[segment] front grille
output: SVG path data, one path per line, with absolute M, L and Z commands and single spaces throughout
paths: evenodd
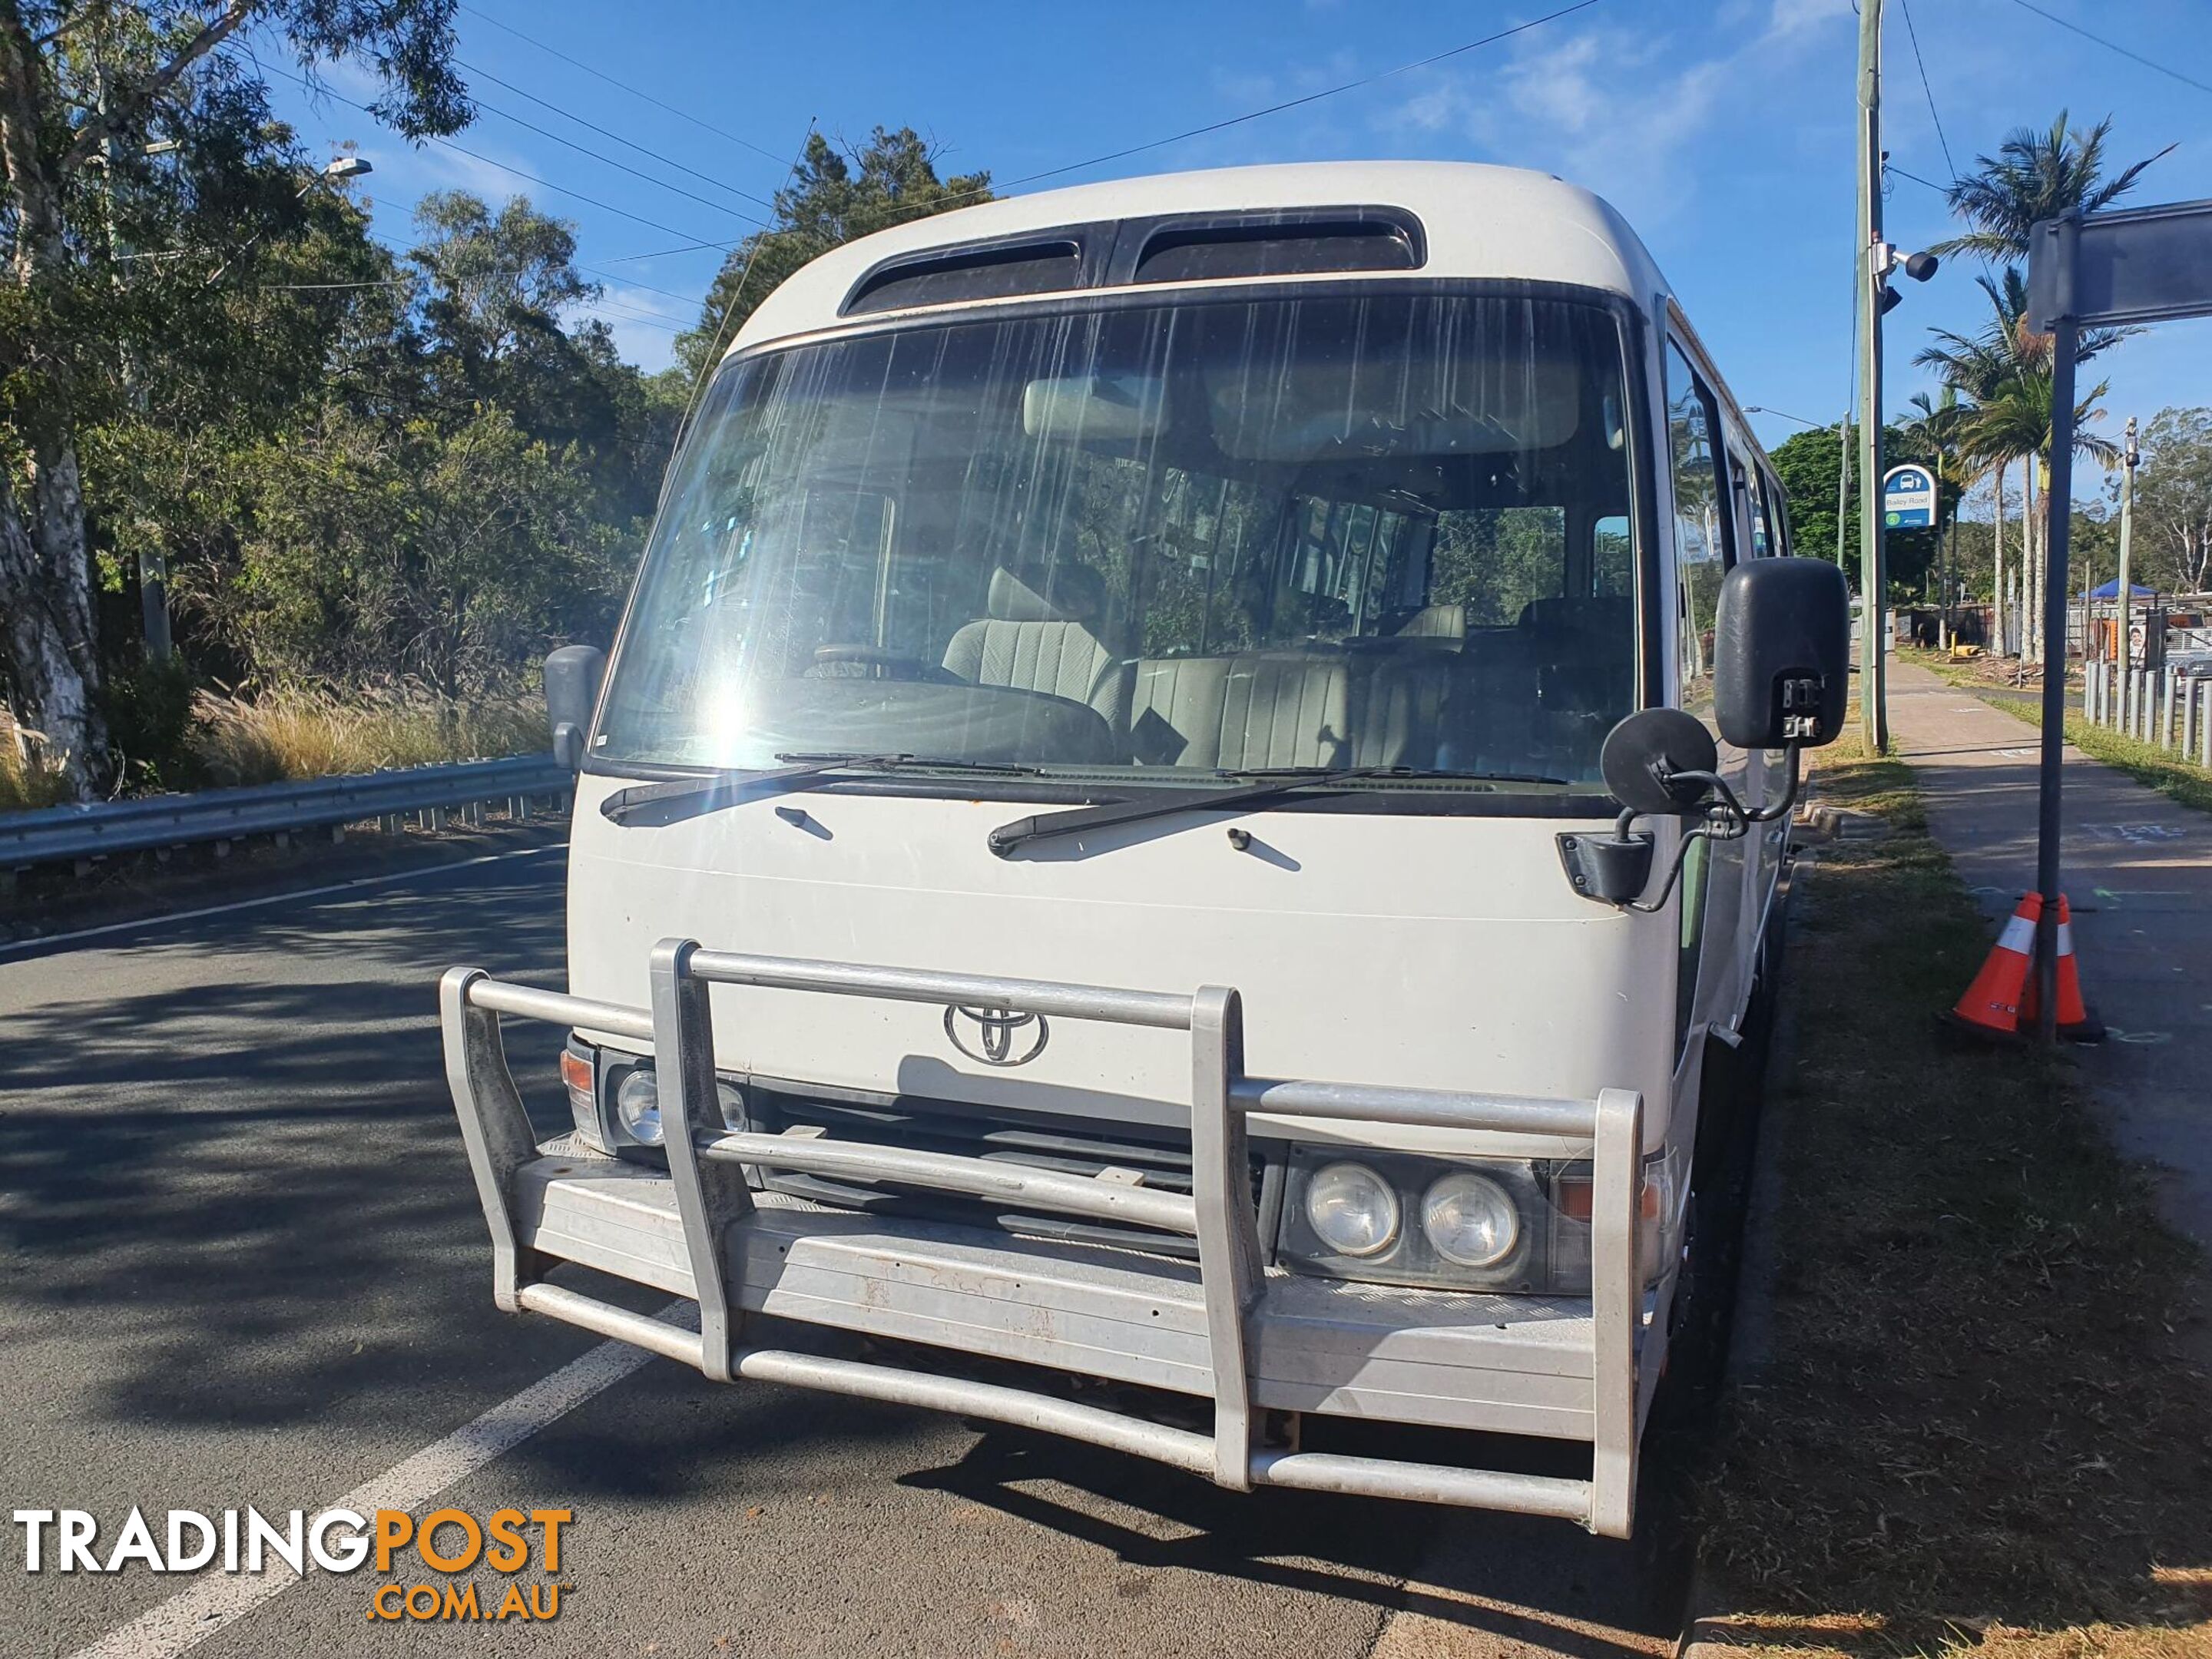
M 902 1096 L 888 1103 L 825 1098 L 817 1092 L 743 1079 L 748 1128 L 773 1134 L 799 1127 L 819 1127 L 832 1139 L 866 1142 L 992 1160 L 1083 1176 L 1096 1176 L 1109 1168 L 1137 1171 L 1148 1188 L 1188 1194 L 1192 1190 L 1192 1160 L 1188 1133 L 1143 1125 L 1115 1125 L 1107 1132 L 1059 1116 Z M 1068 1242 L 1104 1244 L 1188 1259 L 1196 1257 L 1195 1242 L 1188 1237 L 1045 1212 L 1010 1212 L 988 1200 L 889 1182 L 834 1179 L 785 1170 L 761 1171 L 767 1189 L 861 1212 L 920 1217 Z M 1266 1241 L 1273 1236 L 1271 1201 L 1280 1182 L 1255 1148 L 1252 1162 L 1252 1195 Z

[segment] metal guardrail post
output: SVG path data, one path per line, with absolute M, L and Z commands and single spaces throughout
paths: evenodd
M 721 1125 L 708 984 L 690 970 L 699 947 L 696 941 L 672 938 L 661 940 L 651 951 L 650 969 L 659 1105 L 663 1141 L 700 1311 L 702 1369 L 712 1381 L 731 1382 L 738 1312 L 727 1291 L 724 1249 L 726 1229 L 753 1210 L 740 1164 L 702 1158 L 696 1137 L 708 1125 L 718 1133 Z
M 1244 1114 L 1234 1101 L 1234 1084 L 1243 1070 L 1241 998 L 1234 988 L 1210 986 L 1200 988 L 1192 1000 L 1192 1158 L 1200 1277 L 1206 1320 L 1215 1407 L 1214 1477 L 1219 1485 L 1238 1491 L 1250 1490 L 1255 1432 L 1245 1322 L 1261 1280 L 1261 1255 L 1252 1197 L 1249 1143 Z

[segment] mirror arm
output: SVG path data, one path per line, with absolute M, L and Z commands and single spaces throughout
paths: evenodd
M 1745 809 L 1724 780 L 1715 774 L 1684 771 L 1673 775 L 1703 782 L 1721 799 L 1708 804 L 1712 818 L 1684 833 L 1659 894 L 1649 901 L 1624 901 L 1619 908 L 1640 914 L 1656 914 L 1666 907 L 1683 871 L 1692 843 L 1700 839 L 1727 840 L 1742 836 L 1750 824 L 1767 823 L 1786 816 L 1794 806 L 1802 783 L 1801 744 L 1793 741 L 1786 746 L 1789 779 L 1783 796 L 1776 802 L 1756 810 Z M 1617 819 L 1613 838 L 1617 843 L 1628 841 L 1631 823 L 1639 815 L 1632 809 L 1624 811 Z
M 1793 740 L 1785 745 L 1788 769 L 1786 787 L 1781 798 L 1776 802 L 1745 815 L 1748 822 L 1758 823 L 1768 823 L 1787 816 L 1794 808 L 1801 785 L 1802 742 Z
M 1665 908 L 1680 877 L 1692 846 L 1698 840 L 1713 837 L 1716 832 L 1713 824 L 1701 824 L 1684 833 L 1659 893 L 1649 902 L 1630 901 L 1620 908 L 1640 914 L 1657 914 Z

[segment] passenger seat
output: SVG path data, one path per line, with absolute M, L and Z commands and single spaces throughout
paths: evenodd
M 1261 652 L 1227 656 L 1146 659 L 1137 664 L 1130 732 L 1132 750 L 1140 763 L 1234 770 L 1302 766 L 1340 767 L 1352 763 L 1347 665 L 1341 656 L 1299 651 Z
M 1078 567 L 1064 567 L 1045 583 L 1052 598 L 1004 567 L 994 568 L 986 600 L 987 616 L 963 624 L 950 639 L 942 660 L 945 669 L 973 684 L 1039 692 L 1087 704 L 1118 731 L 1127 713 L 1130 672 L 1088 625 L 1099 608 L 1085 586 L 1097 584 L 1093 573 Z

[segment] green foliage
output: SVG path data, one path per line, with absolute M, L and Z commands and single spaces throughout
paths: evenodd
M 733 250 L 708 291 L 697 327 L 679 337 L 675 349 L 690 381 L 696 381 L 759 304 L 786 278 L 823 252 L 859 237 L 933 214 L 993 199 L 988 171 L 940 179 L 936 168 L 938 151 L 908 127 L 892 131 L 878 126 L 865 146 L 843 152 L 819 133 L 811 134 L 788 185 L 776 193 L 775 225 L 748 237 Z
M 1786 498 L 1797 554 L 1831 560 L 1836 556 L 1841 439 L 1837 428 L 1820 428 L 1797 433 L 1769 453 Z M 1885 427 L 1882 443 L 1884 469 L 1912 461 L 1930 467 L 1938 473 L 1938 526 L 1929 529 L 1891 531 L 1885 538 L 1893 601 L 1921 594 L 1960 503 L 1960 488 L 1924 429 L 1916 427 Z M 1855 591 L 1858 586 L 1861 523 L 1856 427 L 1849 433 L 1853 447 L 1851 485 L 1844 514 L 1844 568 Z
M 2212 584 L 2212 408 L 2166 408 L 2150 422 L 2141 434 L 2132 555 L 2133 580 L 2140 584 L 2171 591 L 2202 592 Z

